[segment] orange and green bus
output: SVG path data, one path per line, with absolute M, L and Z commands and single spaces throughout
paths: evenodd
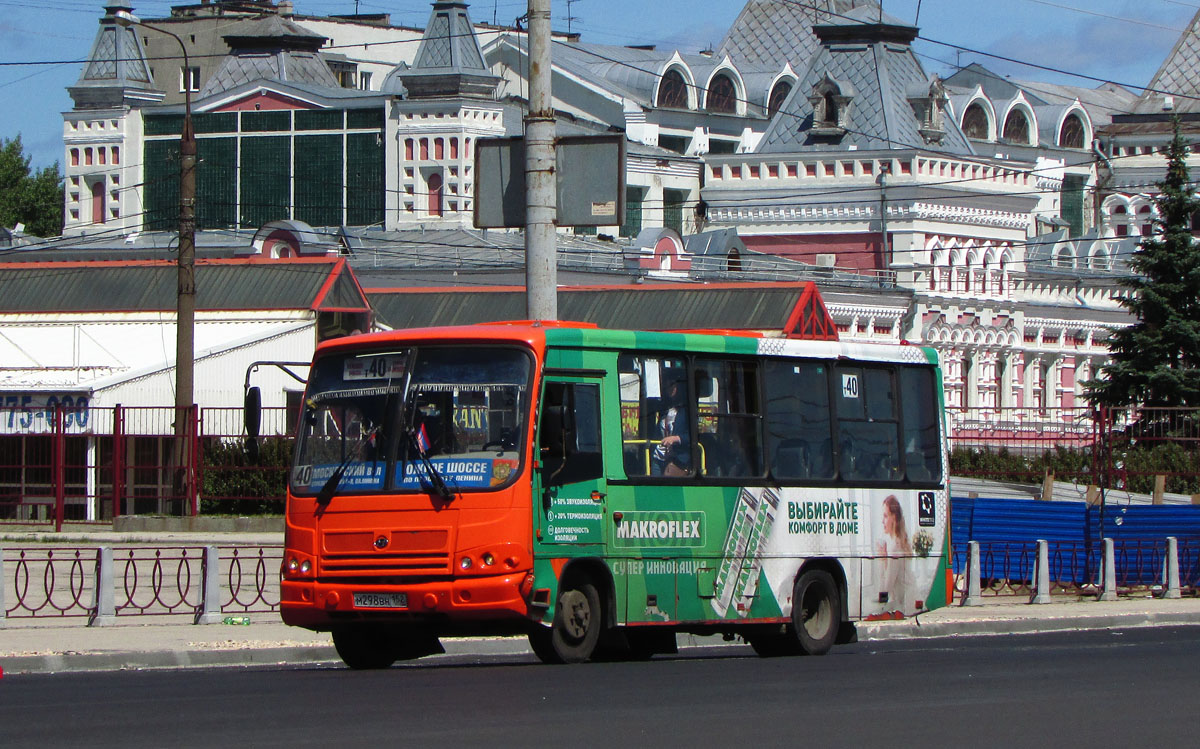
M 288 492 L 281 606 L 284 622 L 331 634 L 338 653 L 351 668 L 383 668 L 399 660 L 442 652 L 441 637 L 522 633 L 546 663 L 670 654 L 679 632 L 741 637 L 761 655 L 818 654 L 855 639 L 856 620 L 907 616 L 946 604 L 950 596 L 947 473 L 940 370 L 934 350 L 918 346 L 799 340 L 754 335 L 622 331 L 575 323 L 516 322 L 375 333 L 323 342 L 315 353 L 302 408 Z

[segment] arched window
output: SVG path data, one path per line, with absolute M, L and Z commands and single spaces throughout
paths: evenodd
M 738 271 L 742 270 L 742 262 L 740 254 L 736 248 L 730 250 L 727 260 L 727 271 Z
M 1112 213 L 1111 222 L 1113 226 L 1115 236 L 1120 237 L 1128 236 L 1128 219 L 1127 210 L 1124 205 L 1118 205 L 1113 208 Z
M 443 179 L 440 173 L 435 172 L 429 176 L 427 183 L 428 187 L 428 212 L 430 216 L 440 217 L 443 216 Z
M 735 113 L 737 104 L 736 89 L 732 80 L 729 76 L 722 74 L 713 78 L 709 86 L 706 98 L 706 109 L 712 112 Z
M 768 102 L 768 117 L 772 117 L 777 113 L 792 90 L 792 85 L 790 81 L 782 80 L 775 84 L 771 91 Z
M 833 125 L 837 125 L 839 121 L 839 114 L 836 99 L 832 92 L 827 92 L 824 96 L 825 107 L 824 118 L 823 122 Z
M 1059 137 L 1059 146 L 1066 148 L 1084 148 L 1084 126 L 1082 121 L 1077 114 L 1070 114 L 1065 119 L 1060 130 Z
M 1142 236 L 1151 236 L 1153 229 L 1153 221 L 1152 210 L 1150 206 L 1144 205 L 1138 210 L 1138 219 L 1140 226 L 1140 232 Z
M 1054 265 L 1058 267 L 1068 268 L 1073 266 L 1073 259 L 1071 249 L 1066 246 L 1060 246 L 1055 253 Z
M 677 70 L 669 70 L 662 78 L 659 86 L 658 97 L 658 106 L 671 108 L 686 109 L 688 105 L 688 95 L 686 82 L 682 74 Z
M 988 118 L 984 107 L 976 101 L 968 106 L 963 116 L 962 125 L 963 132 L 968 138 L 978 140 L 988 140 Z
M 1026 145 L 1030 144 L 1030 131 L 1029 122 L 1024 112 L 1017 110 L 1011 111 L 1006 119 L 1003 130 L 1003 139 L 1011 143 Z

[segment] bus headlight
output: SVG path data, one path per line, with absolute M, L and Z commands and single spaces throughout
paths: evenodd
M 493 556 L 490 552 L 486 552 L 481 556 L 481 560 L 485 566 L 489 566 L 493 565 L 495 560 Z
M 311 569 L 311 560 L 306 559 L 301 562 L 299 566 L 299 570 L 301 574 L 308 574 Z
M 472 559 L 468 556 L 463 556 L 460 561 L 460 567 L 465 570 L 470 569 L 473 564 Z

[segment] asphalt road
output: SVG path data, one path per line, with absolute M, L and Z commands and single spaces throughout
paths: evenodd
M 238 747 L 330 745 L 429 746 L 710 746 L 729 743 L 744 748 L 761 745 L 888 746 L 1192 746 L 1200 680 L 1200 627 L 1163 628 L 874 643 L 843 647 L 822 658 L 759 659 L 747 648 L 714 648 L 646 662 L 544 667 L 528 656 L 458 657 L 420 661 L 377 672 L 352 672 L 339 667 L 228 669 L 9 676 L 0 679 L 0 746 L 193 746 Z

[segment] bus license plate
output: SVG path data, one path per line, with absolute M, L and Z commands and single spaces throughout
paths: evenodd
M 355 592 L 354 597 L 354 608 L 407 608 L 407 593 L 377 593 Z

